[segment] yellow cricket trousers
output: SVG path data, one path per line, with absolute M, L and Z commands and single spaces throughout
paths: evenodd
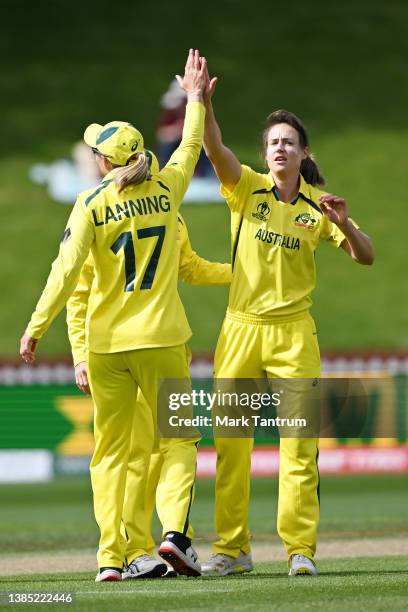
M 278 321 L 271 322 L 240 313 L 227 312 L 215 351 L 215 378 L 316 378 L 320 376 L 320 357 L 314 322 L 308 313 Z M 302 554 L 311 558 L 315 555 L 319 512 L 318 484 L 319 478 L 317 463 L 319 441 L 315 438 L 280 438 L 279 494 L 277 528 L 289 556 L 293 554 Z M 215 438 L 217 458 L 215 516 L 215 528 L 218 538 L 214 546 L 214 552 L 237 557 L 242 550 L 246 555 L 250 549 L 250 535 L 248 522 L 250 487 L 250 467 L 253 438 Z
M 153 436 L 153 421 L 149 407 L 143 395 L 139 389 L 136 405 L 136 412 L 138 416 L 138 430 L 133 432 L 129 457 L 121 529 L 123 541 L 124 558 L 129 563 L 139 556 L 146 554 L 153 556 L 155 543 L 152 534 L 152 519 L 156 504 L 156 493 L 160 493 L 166 484 L 161 477 L 162 471 L 168 451 L 169 439 L 163 439 L 159 440 L 159 449 L 152 450 L 149 441 L 149 435 L 145 434 L 150 430 Z M 193 529 L 189 520 L 186 536 L 193 539 Z M 194 499 L 194 487 L 192 494 Z
M 95 517 L 100 529 L 100 540 L 98 554 L 98 567 L 122 567 L 124 560 L 123 542 L 120 536 L 120 526 L 123 515 L 128 467 L 138 458 L 132 455 L 132 441 L 135 434 L 146 437 L 146 448 L 152 451 L 155 447 L 154 433 L 156 429 L 157 380 L 167 378 L 189 378 L 185 344 L 174 347 L 143 349 L 107 354 L 89 353 L 89 378 L 95 406 L 94 424 L 95 448 L 91 463 L 91 477 L 94 499 Z M 157 501 L 157 509 L 164 533 L 171 531 L 187 533 L 194 486 L 197 444 L 197 439 L 172 438 L 166 440 Z M 138 387 L 142 391 L 152 415 L 153 429 L 143 431 L 139 426 L 136 402 Z M 127 553 L 130 557 L 139 547 L 137 517 L 126 516 L 124 520 L 127 534 Z M 142 482 L 146 482 L 146 465 L 141 471 Z M 141 420 L 142 427 L 146 420 Z
M 121 531 L 124 555 L 125 561 L 129 563 L 139 556 L 146 554 L 153 556 L 155 543 L 152 534 L 152 519 L 156 504 L 156 493 L 159 485 L 161 472 L 168 447 L 168 439 L 159 439 L 159 448 L 152 451 L 151 444 L 151 439 L 154 435 L 152 412 L 139 387 L 136 403 L 136 409 L 138 428 L 132 432 L 131 447 L 129 456 L 124 503 L 122 516 Z M 187 344 L 185 348 L 187 367 L 191 361 L 191 352 Z M 189 520 L 186 536 L 193 539 L 193 530 Z M 129 536 L 130 531 L 133 535 L 131 540 Z

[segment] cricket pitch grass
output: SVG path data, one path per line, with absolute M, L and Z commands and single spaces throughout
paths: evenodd
M 96 573 L 95 556 L 97 532 L 93 519 L 89 483 L 86 478 L 60 478 L 47 485 L 17 485 L 0 487 L 2 501 L 0 512 L 0 593 L 69 592 L 75 594 L 74 609 L 100 611 L 141 609 L 146 610 L 298 610 L 302 609 L 341 610 L 408 610 L 408 523 L 407 518 L 408 480 L 406 476 L 322 477 L 322 514 L 317 559 L 319 574 L 317 578 L 302 577 L 288 578 L 285 554 L 275 531 L 277 479 L 259 479 L 253 481 L 251 506 L 252 550 L 256 570 L 249 574 L 219 578 L 188 578 L 144 580 L 97 584 L 93 581 Z M 196 547 L 203 561 L 210 553 L 210 545 L 213 538 L 213 481 L 199 481 L 192 519 L 196 532 Z M 161 539 L 157 522 L 154 527 L 156 539 Z M 0 610 L 12 609 L 14 605 L 2 604 Z M 36 609 L 48 609 L 49 605 L 35 605 Z

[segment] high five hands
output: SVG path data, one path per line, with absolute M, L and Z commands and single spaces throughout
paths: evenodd
M 207 63 L 205 57 L 200 56 L 199 50 L 190 49 L 189 52 L 185 67 L 184 76 L 176 75 L 176 78 L 181 88 L 185 90 L 189 101 L 197 100 L 198 101 L 203 102 L 203 95 L 206 87 L 208 71 L 207 70 Z
M 185 90 L 190 100 L 196 99 L 208 106 L 215 91 L 218 78 L 216 77 L 210 78 L 206 58 L 200 55 L 199 50 L 190 49 L 185 68 L 184 76 L 176 75 L 176 78 L 181 88 Z

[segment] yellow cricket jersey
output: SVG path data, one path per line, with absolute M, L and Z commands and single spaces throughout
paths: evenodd
M 77 285 L 67 302 L 67 325 L 68 333 L 73 359 L 74 366 L 87 360 L 87 328 L 89 321 L 87 318 L 89 304 L 91 299 L 94 276 L 94 260 L 90 252 L 81 270 Z
M 180 251 L 179 270 L 179 278 L 185 282 L 194 285 L 222 285 L 229 284 L 232 279 L 232 273 L 231 264 L 214 262 L 209 261 L 201 257 L 193 250 L 184 219 L 179 215 L 179 247 Z
M 243 164 L 240 180 L 231 193 L 222 185 L 221 194 L 226 199 L 231 212 L 233 277 L 229 297 L 229 311 L 256 319 L 291 317 L 309 309 L 312 303 L 311 296 L 316 280 L 315 253 L 321 239 L 338 248 L 344 239 L 344 234 L 322 212 L 319 206 L 319 197 L 324 193 L 301 179 L 299 193 L 292 203 L 281 202 L 271 174 L 260 174 Z
M 177 289 L 178 263 L 178 248 L 177 244 L 178 224 L 177 211 L 191 179 L 201 150 L 204 125 L 205 107 L 197 101 L 187 104 L 182 142 L 163 169 L 149 180 L 139 185 L 130 186 L 119 194 L 113 179 L 114 171 L 107 175 L 96 189 L 85 191 L 78 196 L 66 228 L 58 256 L 54 262 L 46 286 L 26 331 L 32 338 L 40 338 L 60 311 L 75 288 L 81 269 L 90 249 L 95 263 L 95 277 L 92 301 L 89 308 L 89 350 L 98 353 L 108 353 L 142 348 L 177 345 L 186 342 L 191 333 Z
M 77 285 L 67 303 L 67 316 L 68 334 L 72 350 L 74 366 L 87 360 L 87 325 L 86 321 L 88 308 L 88 304 L 91 304 L 93 295 L 92 288 L 94 277 L 94 262 L 91 252 L 81 270 Z M 190 284 L 199 285 L 222 285 L 230 283 L 232 277 L 231 264 L 211 262 L 199 256 L 192 248 L 186 224 L 180 213 L 178 214 L 179 278 Z

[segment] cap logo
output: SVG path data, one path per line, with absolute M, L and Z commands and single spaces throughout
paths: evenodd
M 102 131 L 98 136 L 96 140 L 96 145 L 98 145 L 105 141 L 119 129 L 118 127 L 111 127 Z
M 137 142 L 133 144 L 131 148 L 132 151 L 135 151 L 137 148 L 139 143 Z

